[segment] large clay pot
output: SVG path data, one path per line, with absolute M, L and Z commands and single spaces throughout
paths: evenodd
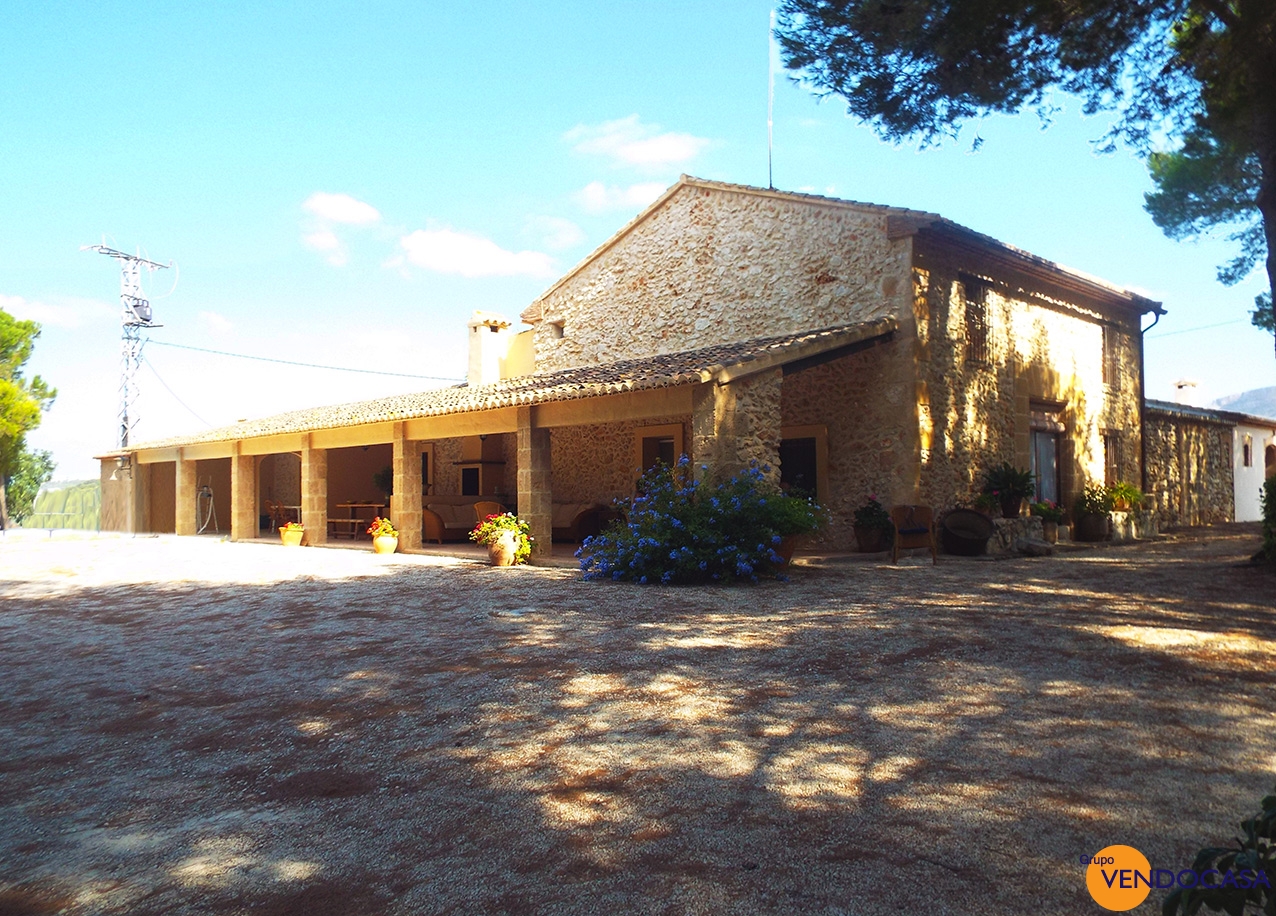
M 373 538 L 373 549 L 375 554 L 392 554 L 396 552 L 398 544 L 398 538 L 393 536 L 381 535 Z
M 304 535 L 304 529 L 285 530 L 280 529 L 279 533 L 284 546 L 295 547 L 300 546 Z
M 982 513 L 967 509 L 954 509 L 944 517 L 941 527 L 941 537 L 945 552 L 949 554 L 963 556 L 980 556 L 986 553 L 987 544 L 995 531 L 995 523 Z
M 487 545 L 490 562 L 494 566 L 510 566 L 515 565 L 518 544 L 517 533 L 513 531 L 502 531 L 499 536 Z
M 889 548 L 891 532 L 886 528 L 857 526 L 854 527 L 858 552 L 873 553 L 884 551 Z
M 1043 532 L 1043 536 L 1046 541 L 1052 544 L 1057 543 L 1058 535 L 1058 523 L 1053 521 L 1043 520 L 1042 522 Z
M 790 565 L 801 535 L 790 535 L 782 538 L 779 544 L 774 547 L 774 551 L 783 561 L 782 565 Z
M 1075 540 L 1089 542 L 1104 541 L 1108 534 L 1109 517 L 1105 514 L 1086 514 L 1078 517 L 1075 521 L 1073 535 Z

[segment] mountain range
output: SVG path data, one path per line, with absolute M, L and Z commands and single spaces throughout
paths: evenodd
M 1267 418 L 1276 418 L 1276 386 L 1270 386 L 1251 390 L 1217 399 L 1211 406 L 1221 409 Z

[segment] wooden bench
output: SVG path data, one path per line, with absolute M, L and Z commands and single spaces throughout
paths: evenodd
M 357 518 L 329 518 L 328 523 L 330 536 L 334 538 L 339 537 L 348 537 L 353 540 L 365 531 L 370 521 Z

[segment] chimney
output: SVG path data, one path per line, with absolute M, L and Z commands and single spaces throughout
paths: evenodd
M 500 363 L 507 353 L 512 335 L 510 331 L 511 323 L 499 314 L 476 310 L 468 323 L 469 335 L 469 356 L 467 376 L 467 385 L 474 386 L 491 383 L 500 380 Z
M 1176 390 L 1176 399 L 1178 403 L 1195 407 L 1201 407 L 1200 398 L 1198 391 L 1198 381 L 1188 378 L 1183 378 L 1173 383 Z

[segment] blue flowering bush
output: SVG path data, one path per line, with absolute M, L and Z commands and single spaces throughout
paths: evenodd
M 577 553 L 585 579 L 631 581 L 640 583 L 687 584 L 706 582 L 757 581 L 762 576 L 781 578 L 784 561 L 775 551 L 785 537 L 812 532 L 822 524 L 822 509 L 810 500 L 786 495 L 764 476 L 765 468 L 751 467 L 729 480 L 714 485 L 696 480 L 688 458 L 684 454 L 673 468 L 658 465 L 644 474 L 639 485 L 639 494 L 628 508 L 627 520 L 615 522 L 603 534 L 585 539 Z

